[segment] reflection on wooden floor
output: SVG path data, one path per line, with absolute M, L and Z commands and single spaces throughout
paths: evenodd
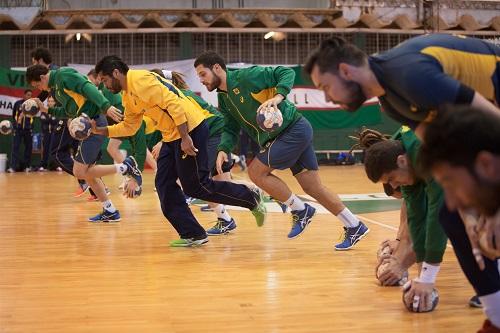
M 286 238 L 290 223 L 289 214 L 271 213 L 266 225 L 258 229 L 249 211 L 232 211 L 239 226 L 233 234 L 211 239 L 205 247 L 193 249 L 172 249 L 167 243 L 177 235 L 162 216 L 152 184 L 154 175 L 146 171 L 144 195 L 136 200 L 125 200 L 116 188 L 120 180 L 118 176 L 104 179 L 113 191 L 111 198 L 122 213 L 123 222 L 111 225 L 87 223 L 86 219 L 100 210 L 100 204 L 71 197 L 77 183 L 66 174 L 50 173 L 0 174 L 1 201 L 0 234 L 0 332 L 299 332 L 476 332 L 484 318 L 481 310 L 471 309 L 466 304 L 473 293 L 449 248 L 437 283 L 441 298 L 437 311 L 427 314 L 410 314 L 403 308 L 400 289 L 379 287 L 374 277 L 375 252 L 380 241 L 395 235 L 394 229 L 398 224 L 398 212 L 394 210 L 362 214 L 372 231 L 353 251 L 334 253 L 333 244 L 339 240 L 341 224 L 333 215 L 319 213 L 304 235 L 294 241 Z M 332 190 L 342 194 L 356 194 L 381 192 L 381 188 L 364 179 L 362 167 L 322 167 L 322 178 Z M 209 226 L 214 219 L 213 213 L 203 213 L 195 206 L 193 210 L 203 226 Z M 279 172 L 297 193 L 302 193 L 288 172 Z M 241 172 L 235 177 L 245 177 Z

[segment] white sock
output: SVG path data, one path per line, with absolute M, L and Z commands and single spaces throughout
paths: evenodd
M 293 211 L 300 211 L 305 209 L 305 205 L 303 201 L 298 198 L 297 196 L 292 193 L 292 194 L 289 199 L 288 199 L 284 202 L 283 203 L 289 207 Z
M 348 228 L 357 227 L 359 224 L 359 219 L 346 207 L 337 215 L 337 219 L 338 217 L 344 225 L 344 226 Z
M 225 206 L 221 204 L 220 204 L 215 207 L 214 208 L 215 213 L 216 213 L 218 218 L 222 218 L 223 219 L 227 222 L 230 222 L 231 220 L 231 216 L 230 216 L 225 208 Z
M 496 293 L 478 297 L 483 305 L 484 312 L 487 317 L 496 328 L 500 328 L 500 291 L 494 292 Z
M 127 165 L 126 165 L 122 163 L 118 164 L 115 164 L 116 169 L 117 173 L 122 174 L 126 172 L 128 168 Z
M 111 212 L 112 213 L 116 212 L 116 209 L 112 202 L 109 199 L 103 202 L 102 203 L 103 208 L 107 211 Z

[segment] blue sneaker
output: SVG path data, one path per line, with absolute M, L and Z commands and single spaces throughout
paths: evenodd
M 133 178 L 137 183 L 140 187 L 142 184 L 142 174 L 134 157 L 132 156 L 128 156 L 123 162 L 127 167 L 127 171 L 122 175 L 127 175 Z
M 340 243 L 335 245 L 335 249 L 340 251 L 347 250 L 351 249 L 357 242 L 367 235 L 370 230 L 364 223 L 360 221 L 358 226 L 350 228 L 344 227 L 344 240 Z
M 227 221 L 221 218 L 218 218 L 218 220 L 216 224 L 211 228 L 206 231 L 206 232 L 208 236 L 214 236 L 226 234 L 235 229 L 236 228 L 236 224 L 234 219 L 233 218 L 229 221 Z
M 97 223 L 104 222 L 118 222 L 122 219 L 121 218 L 119 211 L 117 210 L 113 213 L 103 209 L 103 211 L 95 216 L 88 219 L 89 222 Z
M 316 209 L 309 204 L 305 203 L 305 209 L 298 211 L 292 211 L 292 228 L 288 235 L 290 239 L 297 237 L 302 233 L 310 222 L 316 211 Z

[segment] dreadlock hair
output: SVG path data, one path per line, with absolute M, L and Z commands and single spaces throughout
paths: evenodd
M 398 156 L 405 154 L 404 147 L 400 141 L 390 139 L 390 135 L 385 135 L 375 130 L 363 128 L 356 136 L 351 136 L 349 137 L 358 141 L 351 149 L 360 148 L 364 150 L 364 158 L 365 172 L 370 180 L 375 183 L 379 182 L 382 175 L 398 168 L 397 161 Z
M 151 70 L 150 71 L 155 73 L 164 78 L 172 81 L 172 82 L 177 88 L 182 89 L 189 89 L 189 85 L 185 82 L 184 77 L 186 77 L 182 73 L 174 71 L 163 70 L 156 68 Z M 165 74 L 168 73 L 168 76 Z

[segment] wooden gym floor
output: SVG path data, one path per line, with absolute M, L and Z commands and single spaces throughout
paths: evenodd
M 449 247 L 437 283 L 442 301 L 435 312 L 426 314 L 411 314 L 403 308 L 400 288 L 378 286 L 374 274 L 377 247 L 382 240 L 394 236 L 399 219 L 396 200 L 367 200 L 346 196 L 350 201 L 346 203 L 359 213 L 371 230 L 370 234 L 350 252 L 334 252 L 333 245 L 340 237 L 341 224 L 333 215 L 318 213 L 304 235 L 294 241 L 286 238 L 290 224 L 290 214 L 270 213 L 266 226 L 257 228 L 251 214 L 246 211 L 231 211 L 239 226 L 233 234 L 214 238 L 204 247 L 188 249 L 168 248 L 168 241 L 176 238 L 175 232 L 162 216 L 156 195 L 153 191 L 153 173 L 145 172 L 145 184 L 142 197 L 133 201 L 123 198 L 117 189 L 119 176 L 106 177 L 105 181 L 112 190 L 111 198 L 122 214 L 122 222 L 115 224 L 90 224 L 85 219 L 101 210 L 99 203 L 88 203 L 85 198 L 72 198 L 76 185 L 75 179 L 61 173 L 0 174 L 1 201 L 0 232 L 0 332 L 165 332 L 180 333 L 203 332 L 431 332 L 475 332 L 482 324 L 484 317 L 481 310 L 468 308 L 467 301 L 474 293 L 462 273 Z M 367 181 L 360 166 L 348 167 L 325 167 L 321 169 L 322 178 L 329 188 L 341 194 L 360 194 L 381 192 L 381 187 Z M 209 226 L 214 219 L 213 213 L 204 213 L 195 205 L 192 210 L 204 226 Z M 279 172 L 296 193 L 303 194 L 289 172 Z M 244 178 L 245 174 L 236 172 L 236 178 Z M 276 212 L 278 207 L 272 203 L 268 206 Z

